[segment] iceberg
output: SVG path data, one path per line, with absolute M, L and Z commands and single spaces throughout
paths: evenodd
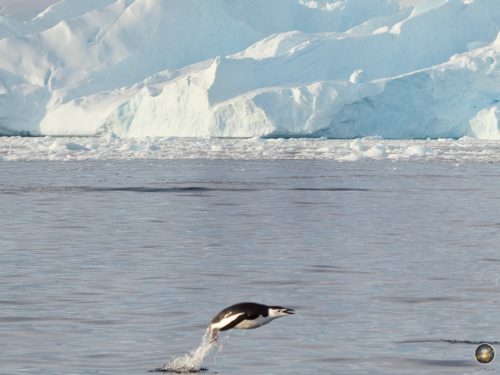
M 376 136 L 391 139 L 459 138 L 500 139 L 499 117 L 500 95 L 500 2 L 496 0 L 424 0 L 414 7 L 402 7 L 394 0 L 163 0 L 61 0 L 28 22 L 0 16 L 0 135 L 100 136 L 112 134 L 122 137 L 297 137 L 355 138 Z

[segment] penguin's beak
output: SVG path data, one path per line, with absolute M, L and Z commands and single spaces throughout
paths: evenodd
M 291 315 L 295 313 L 294 310 L 294 309 L 289 308 L 285 308 L 283 312 L 289 315 Z

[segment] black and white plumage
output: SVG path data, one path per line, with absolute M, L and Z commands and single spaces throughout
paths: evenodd
M 240 329 L 252 329 L 257 328 L 268 323 L 274 319 L 289 315 L 294 314 L 294 309 L 277 306 L 269 306 L 261 304 L 249 302 L 243 302 L 228 307 L 219 312 L 212 320 L 209 326 L 212 340 L 216 339 L 219 331 L 225 331 L 233 328 Z

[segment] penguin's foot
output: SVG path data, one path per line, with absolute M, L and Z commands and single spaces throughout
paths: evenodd
M 214 329 L 212 329 L 210 333 L 210 343 L 217 342 L 218 338 L 218 330 Z

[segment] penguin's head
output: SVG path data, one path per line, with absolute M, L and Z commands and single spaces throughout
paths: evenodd
M 270 317 L 275 318 L 281 317 L 294 314 L 294 309 L 282 307 L 280 306 L 269 306 L 269 310 L 268 312 Z

